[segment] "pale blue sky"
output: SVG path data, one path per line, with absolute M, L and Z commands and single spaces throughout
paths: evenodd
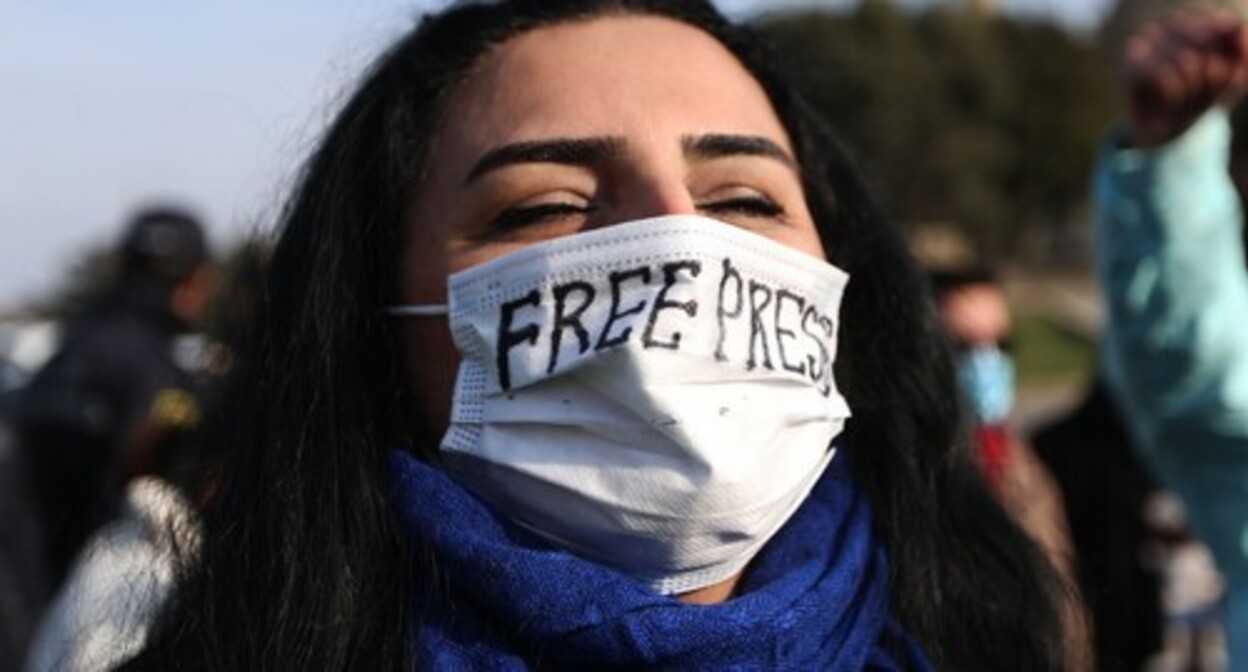
M 168 197 L 190 205 L 203 215 L 217 244 L 271 220 L 292 175 L 357 72 L 421 12 L 446 3 L 435 0 L 219 0 L 212 2 L 62 0 L 0 0 L 0 233 L 0 311 L 42 292 L 86 244 L 112 239 L 128 212 L 147 199 Z M 1010 10 L 1053 15 L 1083 28 L 1096 22 L 1107 0 L 1003 0 Z M 842 7 L 853 0 L 719 0 L 721 8 L 738 15 L 797 4 Z M 922 5 L 935 0 L 911 0 L 909 4 Z

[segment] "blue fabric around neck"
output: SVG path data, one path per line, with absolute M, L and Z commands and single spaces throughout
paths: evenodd
M 439 470 L 399 450 L 390 455 L 391 498 L 420 557 L 432 557 L 433 567 L 416 580 L 410 648 L 418 670 L 620 669 L 729 670 L 932 670 L 922 651 L 890 616 L 887 559 L 872 537 L 869 505 L 853 484 L 843 457 L 835 459 L 803 506 L 753 561 L 731 601 L 711 606 L 688 605 L 658 593 L 618 571 L 555 548 L 507 520 Z M 428 588 L 436 580 L 439 592 Z

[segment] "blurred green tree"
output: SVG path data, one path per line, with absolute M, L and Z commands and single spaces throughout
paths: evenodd
M 1084 212 L 1093 155 L 1115 112 L 1109 71 L 1090 37 L 1072 34 L 1052 24 L 987 15 L 962 7 L 941 6 L 917 13 L 904 10 L 888 0 L 865 0 L 845 15 L 816 10 L 763 17 L 757 26 L 779 46 L 801 89 L 853 149 L 891 213 L 907 224 L 937 221 L 954 223 L 969 237 L 982 261 L 1049 261 L 1067 251 L 1047 242 L 1066 240 Z M 1047 243 L 1033 250 L 1035 241 Z

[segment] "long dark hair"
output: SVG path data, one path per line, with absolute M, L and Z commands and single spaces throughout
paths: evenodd
M 827 128 L 781 78 L 772 58 L 748 30 L 728 24 L 708 2 L 697 0 L 518 0 L 505 3 L 468 5 L 425 20 L 377 61 L 313 155 L 286 210 L 255 332 L 230 387 L 219 492 L 205 511 L 202 554 L 188 564 L 178 594 L 134 668 L 225 669 L 402 669 L 414 666 L 404 645 L 421 594 L 436 588 L 435 568 L 405 544 L 384 496 L 385 453 L 406 441 L 437 442 L 411 423 L 396 333 L 379 309 L 393 300 L 405 206 L 419 179 L 448 94 L 490 47 L 536 26 L 612 13 L 653 13 L 689 23 L 720 39 L 762 83 L 795 144 L 808 201 L 831 260 L 853 276 L 843 307 L 838 382 L 855 412 L 846 432 L 853 472 L 873 504 L 878 536 L 891 558 L 894 612 L 940 666 L 959 669 L 1058 669 L 1063 663 L 1059 592 L 1050 568 L 984 489 L 965 448 L 952 370 L 924 285 L 894 228 L 885 221 Z

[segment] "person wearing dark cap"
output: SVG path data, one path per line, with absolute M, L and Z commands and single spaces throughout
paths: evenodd
M 120 504 L 126 479 L 149 470 L 167 445 L 179 441 L 199 424 L 201 412 L 193 377 L 176 363 L 173 350 L 175 337 L 188 332 L 206 305 L 213 281 L 204 229 L 194 215 L 177 207 L 144 209 L 130 220 L 118 247 L 118 276 L 108 291 L 65 325 L 63 345 L 20 396 L 17 413 L 22 459 L 44 533 L 44 549 L 49 591 L 58 586 L 76 553 L 93 530 L 114 516 Z

